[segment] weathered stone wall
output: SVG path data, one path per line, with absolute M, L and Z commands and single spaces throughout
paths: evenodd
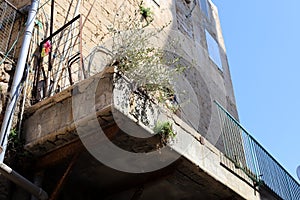
M 30 150 L 30 152 L 36 155 L 41 155 L 47 153 L 47 152 L 60 147 L 79 138 L 76 132 L 76 125 L 83 123 L 87 123 L 93 115 L 93 110 L 97 112 L 103 110 L 107 107 L 110 107 L 112 99 L 111 97 L 113 88 L 112 79 L 112 73 L 100 73 L 95 75 L 64 91 L 36 104 L 27 110 L 27 119 L 24 124 L 24 132 L 26 133 L 25 140 L 25 148 Z M 76 106 L 81 105 L 79 111 L 82 115 L 77 118 L 77 124 L 74 123 L 74 109 L 73 107 L 75 103 Z M 90 95 L 81 95 L 86 93 L 87 88 L 91 89 L 93 86 L 95 89 L 95 82 L 100 85 L 97 88 L 96 93 L 87 93 Z M 91 101 L 95 100 L 95 106 L 88 110 L 89 106 L 84 106 L 86 102 Z
M 158 5 L 152 0 L 144 0 L 144 5 L 151 8 L 154 20 L 150 27 L 157 28 L 162 26 L 171 22 L 166 29 L 166 33 L 173 31 L 187 39 L 181 42 L 180 49 L 174 49 L 176 54 L 184 57 L 193 67 L 188 69 L 185 73 L 186 78 L 196 96 L 194 99 L 190 99 L 189 103 L 191 108 L 197 108 L 190 112 L 183 113 L 183 119 L 222 151 L 224 151 L 221 136 L 220 124 L 214 100 L 219 102 L 230 111 L 233 116 L 238 117 L 235 102 L 226 53 L 217 10 L 215 6 L 210 2 L 209 5 L 210 18 L 207 18 L 200 8 L 198 4 L 194 6 L 194 1 L 174 0 L 160 0 Z M 82 32 L 82 54 L 84 60 L 99 45 L 104 41 L 108 39 L 108 29 L 118 24 L 115 18 L 127 18 L 134 14 L 136 10 L 139 15 L 139 9 L 140 1 L 136 0 L 105 0 L 101 1 L 93 0 L 83 0 L 79 8 L 79 12 L 82 16 L 83 27 Z M 36 25 L 34 30 L 32 47 L 29 55 L 32 56 L 41 41 L 49 35 L 50 27 L 50 1 L 41 0 L 37 19 L 43 26 Z M 54 20 L 54 31 L 62 26 L 74 17 L 76 2 L 75 0 L 64 0 L 60 1 L 55 1 Z M 206 29 L 218 43 L 221 56 L 222 66 L 223 70 L 220 70 L 216 64 L 209 58 L 205 34 Z M 8 83 L 11 77 L 12 65 L 2 65 L 0 68 L 1 103 L 0 111 L 5 103 L 5 99 L 8 87 Z M 46 126 L 39 130 L 28 131 L 27 139 L 31 142 L 32 134 L 40 134 L 47 139 L 46 136 L 51 127 L 51 119 L 47 119 L 47 112 L 42 119 L 35 118 L 36 123 L 43 121 L 50 127 L 48 131 Z M 56 113 L 60 114 L 62 124 L 68 124 L 71 120 L 70 116 L 63 117 L 64 108 L 62 103 L 60 110 Z M 29 0 L 25 1 L 11 0 L 12 3 L 19 8 L 29 4 Z M 161 46 L 168 45 L 162 42 Z M 200 118 L 197 122 L 192 120 Z M 33 70 L 37 66 L 31 66 Z M 122 15 L 116 16 L 117 12 Z M 160 41 L 165 41 L 162 37 Z M 63 123 L 66 118 L 68 120 Z
M 17 35 L 19 27 L 18 25 L 23 22 L 23 18 L 16 11 L 18 7 L 14 3 L 16 2 L 12 2 L 7 4 L 1 1 L 0 0 L 2 8 L 1 13 L 5 15 L 0 17 L 4 20 L 5 26 L 1 30 L 1 41 L 0 64 L 0 125 L 2 124 L 3 116 L 5 109 L 7 101 L 7 95 L 9 91 L 10 86 L 8 85 L 11 83 L 12 77 L 14 73 L 14 67 L 16 63 L 13 56 L 17 50 L 20 45 L 20 42 L 17 42 Z M 22 37 L 21 35 L 19 41 L 21 41 Z M 10 33 L 12 35 L 6 35 Z
M 143 94 L 132 93 L 132 83 L 125 77 L 115 76 L 113 80 L 111 74 L 98 74 L 76 85 L 67 93 L 54 96 L 47 100 L 36 104 L 30 111 L 32 115 L 26 120 L 26 128 L 28 144 L 28 150 L 38 154 L 50 152 L 64 143 L 68 143 L 70 132 L 75 126 L 71 124 L 73 115 L 81 118 L 77 122 L 77 133 L 84 145 L 95 158 L 107 164 L 107 160 L 97 157 L 97 152 L 107 152 L 106 148 L 102 149 L 107 143 L 112 142 L 117 146 L 112 153 L 108 153 L 110 164 L 123 163 L 125 165 L 117 165 L 120 171 L 132 170 L 136 173 L 141 171 L 146 172 L 153 167 L 161 166 L 151 157 L 159 154 L 159 161 L 170 164 L 181 156 L 188 161 L 185 168 L 180 165 L 176 166 L 180 173 L 183 172 L 187 181 L 175 174 L 169 175 L 168 190 L 166 197 L 158 195 L 157 199 L 174 199 L 174 194 L 181 198 L 187 194 L 191 200 L 201 195 L 207 199 L 236 198 L 259 199 L 259 194 L 253 190 L 253 182 L 242 170 L 237 168 L 228 158 L 210 143 L 201 137 L 195 130 L 185 123 L 174 114 L 166 110 Z M 103 188 L 111 186 L 118 188 L 111 180 L 114 175 L 108 174 L 100 163 L 94 161 L 87 163 L 78 159 L 81 167 L 79 173 L 75 167 L 68 183 L 61 192 L 65 194 L 64 199 L 80 199 L 86 186 L 96 191 L 93 195 L 100 199 L 107 194 L 101 193 Z M 176 135 L 173 142 L 169 140 L 168 147 L 162 146 L 158 150 L 159 139 L 150 136 L 154 134 L 152 129 L 158 121 L 167 121 L 172 124 L 172 128 Z M 105 133 L 103 125 L 113 122 L 118 128 L 114 131 L 108 131 L 114 137 L 104 136 L 99 131 L 99 123 Z M 142 153 L 149 152 L 144 155 L 142 160 L 129 156 L 120 156 L 119 151 L 123 149 L 129 152 Z M 124 194 L 117 189 L 112 199 L 118 199 Z M 77 184 L 82 186 L 77 190 L 71 193 L 69 188 L 75 189 Z M 159 191 L 164 190 L 162 185 L 155 184 Z M 109 105 L 109 112 L 104 115 L 103 110 Z M 97 114 L 106 123 L 101 123 L 101 120 L 97 119 Z M 149 189 L 147 180 L 144 189 Z M 74 103 L 71 110 L 70 98 Z M 118 184 L 124 179 L 118 177 Z M 89 185 L 92 178 L 94 186 Z M 160 177 L 158 182 L 166 180 Z M 202 183 L 195 186 L 195 181 Z M 86 195 L 87 199 L 95 199 Z M 73 97 L 68 93 L 73 91 Z M 50 179 L 45 179 L 46 185 Z M 93 105 L 94 98 L 97 105 Z M 87 179 L 89 184 L 84 184 Z M 191 191 L 187 188 L 195 188 Z M 126 186 L 129 179 L 126 179 Z M 147 196 L 141 199 L 148 199 Z M 111 138 L 108 142 L 107 137 Z M 141 141 L 140 138 L 146 139 Z
M 233 116 L 238 117 L 228 63 L 217 10 L 210 0 L 208 4 L 209 8 L 209 18 L 202 11 L 199 4 L 194 5 L 193 1 L 173 0 L 159 1 L 159 7 L 154 0 L 145 0 L 142 4 L 146 7 L 150 7 L 154 21 L 149 27 L 154 28 L 161 27 L 171 22 L 165 29 L 167 34 L 163 37 L 169 37 L 168 32 L 177 34 L 186 39 L 186 41 L 181 41 L 181 46 L 177 46 L 178 49 L 174 49 L 175 53 L 185 58 L 192 67 L 187 70 L 185 74 L 186 78 L 197 98 L 188 102 L 200 111 L 198 112 L 184 113 L 191 118 L 185 118 L 186 121 L 193 121 L 189 124 L 196 129 L 211 142 L 217 145 L 220 150 L 222 146 L 218 116 L 214 100 L 216 100 L 226 107 Z M 82 31 L 82 55 L 84 59 L 94 51 L 97 46 L 102 45 L 103 41 L 109 40 L 108 29 L 114 27 L 127 26 L 118 22 L 122 19 L 127 19 L 131 16 L 140 14 L 139 6 L 141 1 L 135 0 L 113 1 L 98 1 L 89 0 L 82 1 L 78 8 L 78 13 L 81 13 L 83 26 Z M 33 56 L 35 51 L 38 47 L 39 43 L 49 35 L 50 27 L 50 21 L 51 1 L 41 0 L 37 19 L 41 26 L 36 24 L 33 35 L 33 41 L 31 49 L 30 56 Z M 54 31 L 61 27 L 75 16 L 77 1 L 73 0 L 66 0 L 62 1 L 55 1 L 54 18 Z M 221 56 L 222 66 L 222 70 L 209 58 L 207 44 L 205 34 L 206 29 L 218 43 Z M 5 94 L 7 92 L 10 69 L 11 67 L 4 66 L 0 68 L 1 74 L 0 84 L 2 88 L 1 97 L 2 95 L 1 103 L 4 104 Z M 20 8 L 31 3 L 29 1 L 11 1 L 15 6 Z M 162 37 L 160 46 L 163 48 L 168 45 Z M 197 119 L 200 114 L 200 120 L 196 122 L 193 119 Z M 36 67 L 33 62 L 32 70 Z M 30 77 L 30 84 L 34 80 Z
M 0 79 L 0 125 L 2 125 L 2 123 L 6 106 L 6 105 L 8 98 L 8 94 L 9 84 L 11 77 L 12 73 L 13 73 L 12 69 L 12 65 L 10 64 L 3 64 L 1 65 L 0 66 L 0 74 L 1 72 Z M 0 57 L 1 61 L 3 58 L 4 57 Z
M 181 56 L 187 55 L 188 62 L 194 66 L 187 70 L 185 74 L 188 81 L 197 96 L 196 100 L 188 102 L 201 112 L 185 113 L 191 118 L 197 118 L 200 114 L 200 120 L 191 125 L 220 149 L 223 149 L 222 140 L 220 136 L 220 124 L 214 100 L 216 100 L 229 110 L 232 115 L 238 118 L 228 64 L 217 9 L 210 0 L 208 4 L 210 18 L 204 14 L 201 9 L 198 2 L 195 6 L 193 1 L 175 0 L 171 0 L 159 1 L 159 7 L 154 0 L 144 0 L 143 6 L 150 7 L 154 19 L 153 23 L 148 27 L 153 28 L 157 28 L 172 22 L 165 28 L 167 34 L 170 30 L 186 39 L 178 49 L 175 49 L 175 53 Z M 118 20 L 123 19 L 127 19 L 135 13 L 139 14 L 139 9 L 140 1 L 136 0 L 113 1 L 98 1 L 89 0 L 82 1 L 78 11 L 81 13 L 83 25 L 82 34 L 82 50 L 83 60 L 95 50 L 97 46 L 102 45 L 104 41 L 109 40 L 109 28 L 125 25 L 119 24 Z M 71 0 L 65 0 L 63 1 L 55 1 L 54 24 L 54 31 L 73 18 L 77 1 Z M 39 10 L 38 19 L 43 25 L 43 29 L 39 31 L 39 35 L 36 39 L 40 41 L 49 34 L 50 2 L 44 0 L 40 2 L 43 7 Z M 222 71 L 209 57 L 205 33 L 206 29 L 218 43 L 222 65 Z M 164 40 L 162 37 L 160 46 L 164 47 Z M 165 43 L 166 47 L 169 44 Z

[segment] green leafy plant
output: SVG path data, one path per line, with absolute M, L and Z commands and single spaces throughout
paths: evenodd
M 172 127 L 172 123 L 168 121 L 164 122 L 157 122 L 157 123 L 153 130 L 155 134 L 159 135 L 162 143 L 164 145 L 168 144 L 171 141 L 175 139 L 176 134 L 173 130 Z
M 19 136 L 18 130 L 17 132 L 16 129 L 12 129 L 10 132 L 8 140 L 7 152 L 6 157 L 11 163 L 16 163 L 13 165 L 24 165 L 24 163 L 22 163 L 24 160 L 30 158 L 30 153 L 24 149 L 24 140 L 22 140 Z
M 124 12 L 125 9 L 119 9 L 118 13 L 116 13 L 112 26 L 108 27 L 108 33 L 105 37 L 111 38 L 109 43 L 104 43 L 100 46 L 107 52 L 107 67 L 115 67 L 120 75 L 125 76 L 132 82 L 133 87 L 133 92 L 139 91 L 151 98 L 157 100 L 161 103 L 167 104 L 170 99 L 175 96 L 174 82 L 178 74 L 182 73 L 187 67 L 181 63 L 181 58 L 174 53 L 167 51 L 168 49 L 172 49 L 176 50 L 176 41 L 171 39 L 163 48 L 157 47 L 154 41 L 161 37 L 165 37 L 164 29 L 169 26 L 170 22 L 160 27 L 152 27 L 147 29 L 148 23 L 140 19 L 140 14 L 148 18 L 151 13 L 150 8 L 143 7 L 142 2 L 138 8 L 139 8 L 132 13 Z M 167 108 L 171 107 L 173 111 L 178 108 L 171 106 L 166 106 Z
M 8 140 L 8 146 L 11 151 L 17 152 L 17 151 L 20 147 L 22 144 L 21 140 L 19 138 L 18 132 L 14 129 L 13 128 L 10 132 Z
M 145 19 L 150 18 L 152 18 L 152 13 L 150 8 L 147 8 L 142 5 L 140 5 L 140 13 Z

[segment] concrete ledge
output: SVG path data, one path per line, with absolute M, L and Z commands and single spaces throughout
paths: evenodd
M 141 133 L 154 136 L 153 128 L 158 121 L 167 121 L 171 123 L 173 130 L 176 134 L 175 140 L 168 145 L 171 149 L 179 154 L 186 160 L 185 165 L 194 175 L 200 177 L 205 174 L 217 183 L 222 185 L 234 193 L 238 199 L 243 199 L 258 200 L 260 197 L 253 184 L 243 172 L 232 168 L 235 165 L 229 160 L 215 147 L 206 140 L 197 132 L 178 117 L 159 105 L 148 99 L 131 91 L 131 83 L 127 80 L 121 77 L 113 77 L 112 73 L 105 72 L 92 77 L 79 84 L 75 85 L 60 96 L 58 94 L 50 99 L 40 103 L 29 110 L 30 116 L 25 120 L 26 149 L 38 156 L 41 156 L 49 152 L 62 147 L 78 139 L 73 117 L 74 110 L 72 100 L 75 95 L 79 107 L 75 109 L 84 114 L 77 119 L 76 124 L 88 131 L 85 136 L 93 138 L 93 134 L 97 134 L 93 126 L 90 122 L 95 114 L 99 123 L 102 128 L 115 123 L 122 130 L 130 130 L 131 123 L 139 126 L 142 131 L 134 133 L 133 137 L 143 136 Z M 98 86 L 95 94 L 80 95 L 90 89 L 95 82 Z M 92 100 L 96 103 L 86 108 L 85 103 Z M 96 149 L 98 144 L 96 140 L 93 144 Z M 123 117 L 118 116 L 113 114 L 120 113 Z M 140 105 L 144 105 L 142 111 Z M 120 134 L 126 134 L 126 131 Z M 223 167 L 221 163 L 227 167 Z
M 109 117 L 111 114 L 110 110 L 112 89 L 112 75 L 110 67 L 106 71 L 91 77 L 59 93 L 36 104 L 26 110 L 26 115 L 27 117 L 24 122 L 25 149 L 36 155 L 41 155 L 65 145 L 77 139 L 76 126 L 73 117 L 73 98 L 75 98 L 85 91 L 91 85 L 96 81 L 101 87 L 95 95 L 95 104 L 96 114 L 99 118 L 99 122 L 103 124 L 109 123 Z M 94 113 L 83 115 L 78 123 L 87 123 Z M 84 104 L 87 99 L 81 99 L 80 107 L 85 108 Z

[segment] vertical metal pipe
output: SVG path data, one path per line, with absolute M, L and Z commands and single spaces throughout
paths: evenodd
M 15 105 L 17 101 L 17 93 L 22 80 L 26 61 L 31 40 L 33 28 L 34 28 L 34 24 L 38 8 L 39 2 L 39 0 L 32 0 L 32 3 L 28 14 L 28 18 L 26 23 L 26 27 L 23 41 L 22 46 L 20 51 L 20 55 L 17 64 L 15 74 L 13 80 L 9 97 L 10 97 L 6 110 L 1 128 L 0 139 L 2 151 L 0 153 L 0 160 L 1 164 L 3 162 L 7 144 L 8 137 L 10 130 L 12 122 L 13 112 L 14 114 Z
M 45 88 L 45 96 L 48 96 L 49 94 L 48 90 L 49 91 L 50 90 L 51 80 L 50 76 L 52 69 L 52 51 L 49 52 L 48 60 L 48 64 L 47 79 L 45 83 L 46 83 L 44 90 Z M 50 25 L 50 37 L 51 35 L 52 36 L 53 32 L 54 20 L 54 6 L 55 0 L 51 0 L 51 8 Z M 52 37 L 51 37 L 50 38 L 50 43 L 52 46 Z
M 53 33 L 54 19 L 54 8 L 55 0 L 51 0 L 51 11 L 50 26 L 50 37 Z M 50 38 L 51 43 L 52 45 L 52 38 Z M 52 51 L 48 52 L 51 53 L 51 52 Z M 50 58 L 49 60 L 51 60 Z M 49 67 L 51 67 L 50 65 Z
M 48 198 L 48 194 L 43 190 L 35 185 L 19 174 L 13 170 L 8 166 L 3 163 L 0 163 L 0 173 L 5 177 L 11 181 L 15 183 L 41 200 L 47 200 Z
M 71 36 L 73 29 L 74 24 L 71 24 L 70 29 L 68 33 L 65 41 L 67 42 L 64 44 L 62 56 L 61 56 L 58 67 L 57 68 L 57 73 L 54 78 L 53 83 L 53 89 L 52 87 L 49 91 L 49 94 L 52 95 L 54 94 L 58 84 L 59 79 L 59 75 L 58 73 L 62 70 L 63 64 L 63 62 L 67 55 L 67 51 L 71 44 L 72 43 L 67 43 L 69 39 Z M 76 4 L 74 13 L 73 18 L 78 15 L 79 10 L 81 2 L 81 0 L 77 0 L 77 4 Z
M 85 79 L 88 77 L 86 77 L 86 73 L 83 62 L 82 44 L 82 32 L 83 28 L 82 17 L 80 17 L 80 27 L 79 31 L 80 29 L 79 36 L 79 44 L 80 60 L 80 70 L 81 74 L 80 75 L 79 80 L 82 80 L 82 75 L 84 80 Z

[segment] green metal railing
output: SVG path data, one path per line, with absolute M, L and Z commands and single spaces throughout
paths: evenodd
M 272 190 L 276 194 L 283 199 L 288 200 L 300 200 L 300 186 L 298 182 L 275 160 L 242 126 L 230 113 L 217 102 L 215 101 L 218 108 L 218 111 L 221 123 L 221 127 L 222 137 L 224 144 L 225 150 L 225 154 L 228 158 L 234 162 L 236 166 L 240 167 L 251 179 L 257 183 L 262 184 Z

